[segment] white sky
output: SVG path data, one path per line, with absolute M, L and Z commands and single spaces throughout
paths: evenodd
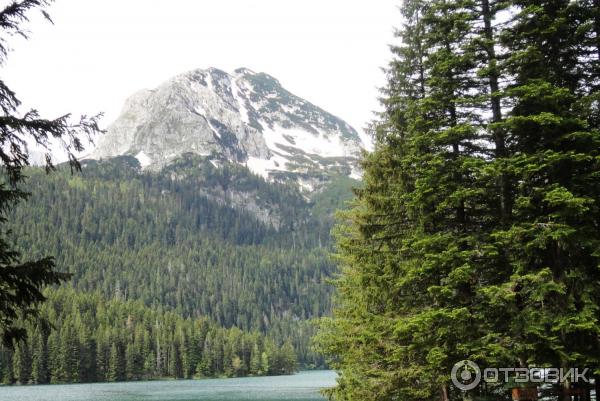
M 10 43 L 14 50 L 1 70 L 2 79 L 15 91 L 26 107 L 35 107 L 48 119 L 71 111 L 75 114 L 105 112 L 104 126 L 110 124 L 117 116 L 126 97 L 142 88 L 152 88 L 174 75 L 195 68 L 217 67 L 229 71 L 242 66 L 272 74 L 289 90 L 344 119 L 360 131 L 371 118 L 373 110 L 378 109 L 377 88 L 385 83 L 380 67 L 385 66 L 390 58 L 389 45 L 393 40 L 393 28 L 399 21 L 398 0 L 88 0 L 58 0 L 49 9 L 55 25 L 34 17 L 29 25 L 30 37 L 28 41 L 16 38 Z M 0 0 L 0 7 L 8 2 Z

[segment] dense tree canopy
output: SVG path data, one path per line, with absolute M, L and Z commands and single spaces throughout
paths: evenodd
M 294 359 L 305 367 L 323 366 L 323 358 L 310 349 L 309 340 L 314 330 L 308 319 L 324 315 L 329 309 L 330 286 L 325 283 L 334 268 L 327 255 L 331 214 L 352 180 L 334 185 L 320 194 L 319 207 L 314 207 L 296 190 L 284 185 L 273 185 L 253 175 L 246 169 L 224 164 L 218 169 L 209 161 L 187 156 L 158 173 L 142 173 L 134 157 L 124 157 L 100 163 L 86 160 L 81 174 L 71 174 L 82 166 L 75 156 L 99 130 L 96 117 L 83 117 L 74 123 L 68 114 L 53 120 L 42 119 L 34 109 L 23 114 L 17 96 L 0 81 L 0 158 L 4 172 L 0 187 L 0 330 L 7 347 L 20 343 L 14 353 L 7 352 L 12 361 L 6 381 L 39 382 L 32 374 L 48 358 L 53 359 L 50 347 L 54 313 L 38 314 L 38 307 L 45 298 L 41 288 L 72 278 L 73 287 L 81 291 L 98 291 L 105 299 L 140 300 L 149 308 L 171 310 L 183 319 L 207 319 L 217 326 L 261 333 L 279 347 L 294 351 Z M 0 26 L 5 35 L 0 37 L 0 60 L 4 60 L 8 47 L 7 36 L 26 34 L 21 25 L 32 11 L 39 10 L 49 19 L 45 9 L 51 2 L 43 0 L 26 0 L 13 3 L 0 12 Z M 34 144 L 45 153 L 46 171 L 55 170 L 51 151 L 61 146 L 69 159 L 68 167 L 47 175 L 40 168 L 29 168 L 29 148 Z M 269 359 L 272 355 L 260 348 L 261 355 L 254 355 L 254 366 L 268 364 L 270 373 L 279 372 L 278 364 Z M 113 342 L 108 356 L 114 359 L 128 352 L 123 343 Z M 83 381 L 92 379 L 60 374 L 51 375 L 56 382 Z M 124 378 L 122 369 L 113 370 L 95 379 Z M 69 325 L 68 337 L 92 329 L 84 324 L 76 329 Z M 74 363 L 91 363 L 79 359 L 82 354 L 72 356 Z M 29 343 L 18 342 L 27 334 L 34 337 Z M 147 371 L 143 377 L 154 377 L 161 372 Z M 21 369 L 26 380 L 20 380 L 15 372 Z M 222 370 L 209 370 L 211 375 L 220 375 Z M 177 346 L 168 340 L 164 349 Z M 236 364 L 249 363 L 240 357 Z
M 296 189 L 286 185 L 268 183 L 245 168 L 224 163 L 218 168 L 205 158 L 185 157 L 161 172 L 141 171 L 136 158 L 126 156 L 100 162 L 84 160 L 81 174 L 71 175 L 67 167 L 48 175 L 35 167 L 26 172 L 30 176 L 23 189 L 31 189 L 32 194 L 28 202 L 14 209 L 10 227 L 17 239 L 18 248 L 32 256 L 54 254 L 58 265 L 73 275 L 69 285 L 82 292 L 97 291 L 106 299 L 139 300 L 149 307 L 170 310 L 186 318 L 208 319 L 218 326 L 260 332 L 279 346 L 288 343 L 292 345 L 300 365 L 305 368 L 323 367 L 323 357 L 311 350 L 310 341 L 315 329 L 309 321 L 330 311 L 331 286 L 326 282 L 334 273 L 334 265 L 328 255 L 332 210 L 338 207 L 350 193 L 347 188 L 353 181 L 342 180 L 320 193 L 314 201 L 309 201 Z M 230 199 L 236 199 L 239 205 L 232 208 Z
M 27 324 L 28 341 L 18 343 L 14 350 L 0 348 L 0 373 L 4 383 L 37 384 L 137 380 L 168 377 L 177 378 L 291 374 L 297 370 L 296 357 L 293 347 L 288 343 L 279 345 L 257 332 L 244 332 L 236 328 L 224 329 L 205 319 L 186 319 L 163 308 L 148 308 L 138 301 L 125 301 L 116 299 L 108 301 L 97 292 L 84 294 L 65 288 L 47 291 L 48 299 L 41 307 L 42 316 L 52 322 L 52 326 L 45 327 L 38 324 Z
M 343 270 L 337 282 L 338 297 L 333 319 L 324 319 L 318 343 L 342 372 L 338 387 L 330 393 L 335 400 L 461 399 L 462 393 L 449 385 L 452 364 L 468 358 L 483 366 L 524 366 L 592 367 L 600 374 L 600 298 L 600 229 L 600 136 L 598 115 L 599 53 L 598 6 L 587 1 L 406 0 L 401 7 L 405 23 L 398 33 L 403 43 L 394 49 L 395 59 L 389 67 L 389 82 L 384 91 L 385 112 L 377 125 L 375 151 L 364 160 L 365 182 L 338 233 L 338 254 Z M 474 392 L 503 391 L 479 386 Z

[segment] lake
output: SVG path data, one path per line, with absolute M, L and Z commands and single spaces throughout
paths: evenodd
M 140 401 L 144 400 L 169 401 L 237 401 L 245 400 L 262 401 L 282 401 L 286 400 L 313 401 L 325 399 L 318 393 L 320 389 L 335 386 L 336 373 L 332 371 L 306 371 L 290 376 L 281 376 L 242 378 L 192 380 L 107 383 L 56 385 L 37 385 L 0 387 L 0 401 Z

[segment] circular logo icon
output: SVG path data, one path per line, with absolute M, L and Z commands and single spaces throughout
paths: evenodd
M 481 371 L 478 365 L 474 362 L 468 360 L 464 360 L 456 363 L 451 370 L 451 379 L 453 384 L 459 389 L 463 391 L 468 391 L 474 389 L 481 382 Z

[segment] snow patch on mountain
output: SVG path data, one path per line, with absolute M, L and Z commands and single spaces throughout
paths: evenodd
M 139 162 L 141 167 L 144 168 L 150 166 L 152 163 L 152 159 L 142 151 L 140 151 L 135 157 L 138 161 Z

